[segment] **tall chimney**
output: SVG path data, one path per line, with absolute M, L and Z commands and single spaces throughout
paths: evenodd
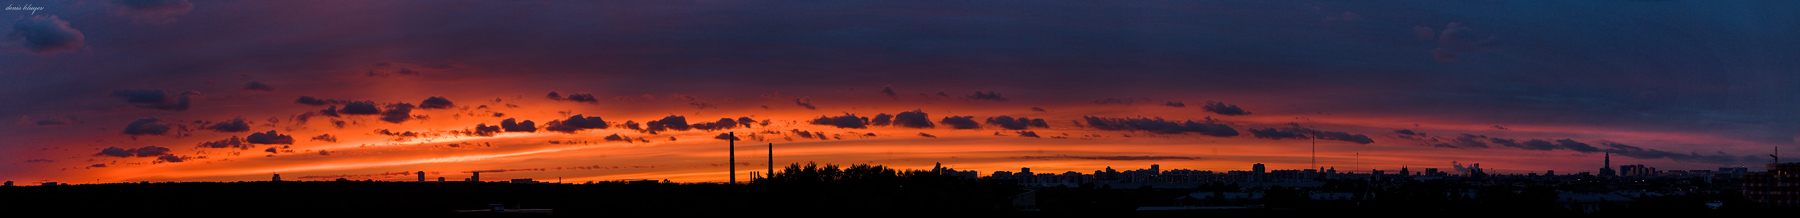
M 735 132 L 729 133 L 728 142 L 730 151 L 729 154 L 731 156 L 729 160 L 730 172 L 729 180 L 731 184 L 736 184 L 735 175 Z

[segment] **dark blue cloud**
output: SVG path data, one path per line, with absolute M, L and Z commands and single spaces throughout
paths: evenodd
M 932 128 L 936 125 L 928 118 L 928 115 L 920 110 L 913 110 L 915 111 L 901 112 L 893 116 L 892 125 L 900 127 L 917 128 Z
M 419 108 L 424 109 L 445 109 L 454 107 L 455 105 L 453 102 L 443 97 L 435 96 L 422 101 L 418 106 Z
M 141 108 L 149 108 L 163 110 L 185 111 L 189 109 L 191 105 L 191 96 L 200 96 L 200 92 L 190 91 L 172 95 L 162 90 L 115 90 L 110 96 L 122 98 L 128 103 Z
M 289 135 L 278 134 L 274 129 L 266 132 L 253 133 L 245 137 L 244 141 L 253 144 L 292 144 L 296 141 Z
M 976 91 L 975 93 L 966 97 L 968 98 L 978 100 L 987 100 L 1004 102 L 1010 100 L 1007 98 L 1002 96 L 996 92 L 987 92 L 985 93 L 981 91 Z
M 1360 144 L 1369 144 L 1374 142 L 1371 138 L 1366 135 L 1343 132 L 1327 131 L 1321 131 L 1309 128 L 1292 127 L 1280 128 L 1250 129 L 1251 134 L 1258 138 L 1262 138 L 1279 140 L 1284 139 L 1316 139 L 1352 142 Z
M 538 129 L 533 121 L 527 120 L 520 122 L 515 122 L 515 119 L 509 118 L 502 121 L 500 125 L 505 132 L 534 132 Z
M 206 129 L 221 132 L 242 132 L 249 131 L 250 127 L 246 120 L 240 117 L 225 121 L 219 122 L 203 127 Z
M 546 123 L 543 130 L 550 131 L 568 133 L 573 133 L 581 130 L 592 129 L 605 129 L 611 126 L 599 117 L 585 117 L 582 115 L 575 115 L 563 120 L 553 120 Z M 686 126 L 684 122 L 682 126 Z
M 867 128 L 868 125 L 871 124 L 871 119 L 864 117 L 859 117 L 853 114 L 846 113 L 844 116 L 822 116 L 812 120 L 808 123 L 815 125 L 819 125 L 832 126 L 840 128 L 859 129 Z
M 945 116 L 939 123 L 949 126 L 954 129 L 977 129 L 981 128 L 980 123 L 974 120 L 972 116 Z
M 671 130 L 678 131 L 684 131 L 689 130 L 693 127 L 686 121 L 685 117 L 681 116 L 670 115 L 662 119 L 653 121 L 646 122 L 646 131 L 653 133 Z
M 160 119 L 154 118 L 141 118 L 130 123 L 124 128 L 123 133 L 130 135 L 162 135 L 168 132 L 171 128 L 168 124 L 160 121 Z
M 588 103 L 593 104 L 597 104 L 598 99 L 591 94 L 583 92 L 571 94 L 564 96 L 554 91 L 547 94 L 546 95 L 547 98 L 560 101 L 570 101 Z
M 711 131 L 716 130 L 722 130 L 736 128 L 740 126 L 739 120 L 749 120 L 749 117 L 741 117 L 741 119 L 721 118 L 719 120 L 711 122 L 705 122 L 695 123 L 690 126 L 693 128 L 699 130 Z
M 1001 116 L 991 117 L 986 120 L 985 123 L 999 126 L 1003 128 L 1016 130 L 1025 129 L 1033 127 L 1042 128 L 1048 128 L 1047 122 L 1040 118 L 1035 119 L 1026 117 L 1021 117 L 1015 118 L 1003 115 Z
M 127 149 L 115 147 L 109 147 L 93 155 L 96 156 L 128 157 L 153 157 L 168 154 L 171 150 L 167 148 L 155 146 L 143 146 L 145 147 Z
M 387 109 L 380 112 L 381 115 L 380 120 L 392 123 L 401 123 L 413 119 L 411 112 L 415 107 L 415 106 L 409 103 L 396 103 L 392 104 L 386 105 Z M 348 109 L 350 105 L 346 105 L 346 109 Z
M 1252 114 L 1236 105 L 1229 105 L 1222 102 L 1209 102 L 1203 106 L 1204 110 L 1218 114 L 1222 115 L 1233 116 L 1247 115 Z
M 259 82 L 252 81 L 245 85 L 244 90 L 263 91 L 274 91 L 274 88 L 266 84 Z
M 1085 126 L 1103 130 L 1132 131 L 1146 131 L 1161 134 L 1171 134 L 1194 133 L 1205 135 L 1223 137 L 1236 136 L 1240 134 L 1234 129 L 1224 124 L 1218 123 L 1209 117 L 1200 122 L 1196 122 L 1191 120 L 1182 122 L 1168 121 L 1161 118 L 1111 118 L 1084 116 Z
M 83 46 L 86 38 L 82 32 L 71 27 L 68 22 L 60 19 L 53 15 L 38 15 L 20 19 L 14 22 L 10 32 L 7 36 L 7 40 L 20 42 L 28 51 L 39 54 L 47 54 L 67 50 L 75 50 Z
M 377 104 L 372 101 L 353 101 L 345 103 L 343 108 L 336 111 L 338 113 L 349 115 L 373 115 L 382 113 Z

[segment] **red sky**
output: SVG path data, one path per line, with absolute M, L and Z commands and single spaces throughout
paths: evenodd
M 765 168 L 768 143 L 774 143 L 776 163 L 871 164 L 926 170 L 936 162 L 960 170 L 1058 172 L 1148 168 L 1231 171 L 1262 162 L 1275 170 L 1313 167 L 1312 138 L 1317 138 L 1317 166 L 1352 171 L 1440 168 L 1476 162 L 1496 173 L 1584 172 L 1600 168 L 1602 153 L 1614 153 L 1614 162 L 1680 170 L 1761 165 L 1773 148 L 1795 145 L 1800 75 L 1791 27 L 1797 21 L 1768 5 L 1684 5 L 1676 1 L 1588 4 L 1259 2 L 1255 3 L 936 2 L 644 3 L 552 2 L 386 2 L 381 3 L 146 1 L 141 4 L 20 2 L 48 8 L 36 14 L 8 10 L 12 26 L 0 54 L 0 114 L 13 125 L 0 126 L 0 179 L 24 182 L 240 181 L 270 178 L 411 180 L 416 170 L 455 181 L 481 170 L 485 181 L 524 178 L 570 182 L 635 179 L 709 182 L 726 180 L 726 141 L 714 137 L 727 132 L 739 133 L 740 178 Z M 681 126 L 748 117 L 758 123 L 725 129 L 645 131 L 624 126 L 681 117 Z M 497 126 L 506 119 L 534 121 L 537 131 L 474 134 L 477 125 Z M 877 115 L 921 112 L 931 127 L 882 125 Z M 601 118 L 607 127 L 550 132 L 552 120 L 566 125 L 572 115 Z M 987 120 L 1001 116 L 1044 120 L 1044 125 L 1015 129 Z M 365 101 L 383 114 L 356 115 L 351 107 Z M 455 104 L 446 108 L 421 108 L 434 96 Z M 957 116 L 968 116 L 975 128 L 957 129 Z M 293 142 L 259 138 L 269 130 Z M 849 123 L 814 120 L 851 115 Z M 208 146 L 237 137 L 246 143 Z M 1649 17 L 1631 22 L 1610 20 L 1617 17 Z M 241 118 L 245 126 L 220 125 Z M 418 133 L 414 138 L 381 133 Z

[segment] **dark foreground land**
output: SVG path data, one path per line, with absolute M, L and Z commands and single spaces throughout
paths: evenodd
M 1022 187 L 1001 181 L 971 180 L 921 171 L 901 172 L 877 166 L 838 167 L 790 166 L 785 173 L 748 184 L 674 184 L 647 182 L 614 182 L 579 184 L 520 184 L 481 182 L 385 182 L 363 181 L 134 183 L 14 187 L 0 187 L 0 209 L 12 214 L 42 214 L 63 216 L 171 214 L 248 216 L 281 215 L 540 216 L 536 214 L 459 213 L 453 211 L 487 209 L 489 204 L 501 204 L 510 209 L 554 209 L 553 216 L 692 215 L 772 214 L 796 216 L 993 215 L 1023 216 L 1080 214 L 1144 216 L 1237 215 L 1323 215 L 1374 214 L 1427 216 L 1450 215 L 1580 215 L 1585 213 L 1559 206 L 1553 191 L 1526 187 L 1483 188 L 1478 198 L 1437 193 L 1447 188 L 1425 183 L 1416 188 L 1369 191 L 1377 196 L 1354 201 L 1321 201 L 1304 198 L 1304 190 L 1276 188 L 1262 191 L 1268 196 L 1255 202 L 1176 200 L 1191 193 L 1236 190 L 1230 183 L 1183 189 L 1114 189 L 1106 187 Z M 1702 203 L 1735 197 L 1725 194 L 1643 199 L 1626 206 L 1611 206 L 1593 215 L 1657 215 L 1690 214 L 1716 216 L 1747 215 L 1793 210 L 1755 207 L 1740 200 L 1727 201 L 1727 208 L 1707 209 Z M 1227 206 L 1255 204 L 1259 209 L 1136 211 L 1141 206 Z M 1040 211 L 1020 211 L 1021 207 Z

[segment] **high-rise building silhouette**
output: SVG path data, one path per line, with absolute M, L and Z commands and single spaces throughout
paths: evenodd
M 418 182 L 426 182 L 425 172 L 423 171 L 419 171 L 415 174 L 417 174 Z
M 1605 153 L 1605 157 L 1604 161 L 1603 168 L 1599 169 L 1600 176 L 1605 177 L 1613 177 L 1617 175 L 1615 170 L 1611 167 L 1610 160 L 1610 152 Z
M 1251 177 L 1251 181 L 1259 181 L 1259 182 L 1264 180 L 1264 175 L 1266 171 L 1265 165 L 1261 163 L 1257 163 L 1253 165 L 1253 171 Z

